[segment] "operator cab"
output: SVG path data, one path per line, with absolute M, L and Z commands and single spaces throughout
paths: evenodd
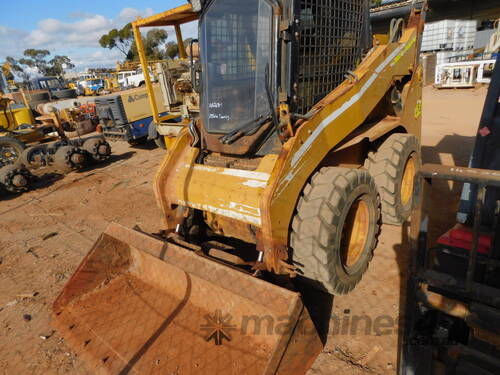
M 238 0 L 213 0 L 209 1 L 192 1 L 193 8 L 200 7 L 199 33 L 201 73 L 201 123 L 199 127 L 207 147 L 211 151 L 234 155 L 246 155 L 260 150 L 263 145 L 270 142 L 279 147 L 288 137 L 294 121 L 304 117 L 311 108 L 343 81 L 347 72 L 354 69 L 369 45 L 370 38 L 368 5 L 366 1 L 358 0 L 345 3 L 331 0 L 322 5 L 306 0 L 273 1 L 267 0 L 254 0 L 242 2 Z M 337 21 L 342 21 L 342 28 L 337 27 Z

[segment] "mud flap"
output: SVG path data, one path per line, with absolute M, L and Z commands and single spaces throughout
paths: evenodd
M 182 247 L 112 223 L 101 236 L 63 289 L 54 304 L 53 325 L 66 341 L 87 363 L 93 373 L 118 374 L 304 374 L 322 349 L 322 343 L 299 294 L 263 281 L 245 273 L 199 255 Z

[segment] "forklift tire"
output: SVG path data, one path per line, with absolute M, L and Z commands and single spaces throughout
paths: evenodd
M 12 137 L 4 136 L 6 137 L 0 137 L 0 165 L 14 164 L 18 161 L 26 146 L 24 143 L 16 138 Z
M 375 153 L 370 154 L 365 165 L 368 170 L 375 180 L 381 198 L 382 212 L 382 222 L 386 224 L 397 225 L 401 225 L 410 217 L 413 205 L 413 193 L 415 185 L 415 175 L 421 164 L 420 148 L 418 139 L 414 135 L 406 134 L 393 134 L 385 140 Z
M 313 175 L 311 180 L 304 189 L 292 222 L 291 243 L 292 253 L 290 258 L 305 282 L 321 290 L 334 295 L 343 295 L 352 291 L 359 282 L 367 269 L 377 243 L 380 225 L 380 201 L 374 180 L 367 171 L 334 167 L 325 167 Z

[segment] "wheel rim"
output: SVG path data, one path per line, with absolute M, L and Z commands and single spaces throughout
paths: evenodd
M 406 206 L 411 200 L 413 194 L 415 178 L 416 170 L 414 155 L 412 154 L 407 161 L 405 167 L 402 179 L 401 189 L 400 193 L 402 206 Z
M 343 228 L 342 235 L 342 242 L 341 246 L 342 250 L 342 260 L 343 264 L 346 268 L 350 268 L 356 265 L 360 259 L 365 249 L 370 227 L 369 212 L 369 206 L 362 198 L 358 198 L 351 207 L 346 218 Z
M 10 163 L 15 162 L 18 158 L 19 156 L 15 148 L 11 147 L 2 147 L 0 150 L 0 156 L 2 160 L 6 163 Z

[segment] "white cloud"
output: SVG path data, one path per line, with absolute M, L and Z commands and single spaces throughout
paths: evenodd
M 73 22 L 65 22 L 52 18 L 41 20 L 38 24 L 38 28 L 34 30 L 24 39 L 24 43 L 34 48 L 43 48 L 51 50 L 61 48 L 99 47 L 98 41 L 101 36 L 113 28 L 120 28 L 133 19 L 121 17 L 121 13 L 116 19 L 110 19 L 98 14 L 81 14 L 80 17 Z M 136 14 L 147 14 L 147 12 L 137 10 Z
M 142 10 L 126 7 L 121 10 L 115 18 L 108 18 L 102 15 L 85 12 L 75 12 L 69 15 L 68 19 L 64 21 L 53 18 L 44 19 L 38 22 L 37 28 L 29 32 L 5 27 L 0 25 L 0 62 L 7 56 L 21 57 L 23 51 L 28 48 L 47 49 L 53 54 L 68 55 L 79 70 L 89 67 L 111 67 L 115 65 L 116 61 L 124 59 L 120 51 L 103 49 L 99 44 L 99 38 L 113 28 L 120 28 L 139 17 L 147 17 L 153 15 L 154 11 L 150 8 Z M 185 24 L 182 28 L 184 38 L 192 37 L 197 34 L 197 22 Z M 169 39 L 175 41 L 175 32 L 173 28 L 167 28 Z
M 14 29 L 0 25 L 0 61 L 7 56 L 17 56 L 21 54 L 24 49 L 21 42 L 28 34 L 27 32 L 20 30 Z
M 148 17 L 154 14 L 154 11 L 150 8 L 148 8 L 143 11 L 138 10 L 134 8 L 127 8 L 129 7 L 122 9 L 117 18 L 117 21 L 122 22 L 125 24 L 134 20 L 138 18 L 139 17 Z

